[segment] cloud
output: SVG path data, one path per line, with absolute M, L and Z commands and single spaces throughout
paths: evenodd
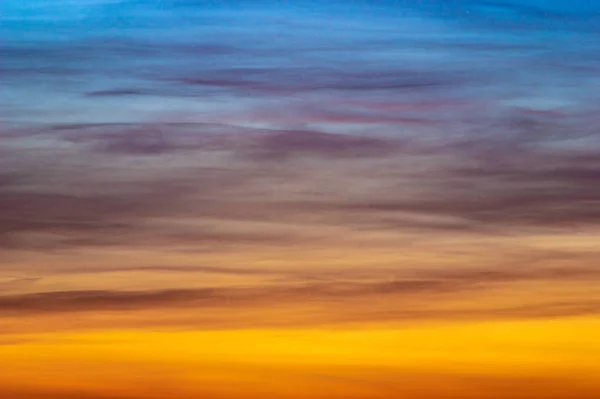
M 11 290 L 17 288 L 17 289 L 22 287 L 29 286 L 42 278 L 32 277 L 24 277 L 22 278 L 8 278 L 4 279 L 0 278 L 0 289 L 6 292 Z
M 600 222 L 600 190 L 593 182 L 600 178 L 600 146 L 592 141 L 588 146 L 580 149 L 556 146 L 553 137 L 541 138 L 531 142 L 529 138 L 510 138 L 504 143 L 501 134 L 494 138 L 471 136 L 469 146 L 464 146 L 459 142 L 449 143 L 429 151 L 432 163 L 435 158 L 452 157 L 441 168 L 415 178 L 428 193 L 422 197 L 393 199 L 393 195 L 383 194 L 369 202 L 349 204 L 349 212 L 364 212 L 379 213 L 387 216 L 395 214 L 418 214 L 455 220 L 457 228 L 484 226 L 499 228 L 526 226 L 544 228 L 551 227 L 598 226 Z M 577 131 L 571 139 L 578 140 Z M 561 139 L 568 140 L 569 136 L 563 135 Z M 468 223 L 457 223 L 461 220 Z
M 369 227 L 391 231 L 414 230 L 506 232 L 510 229 L 593 227 L 600 223 L 600 191 L 594 183 L 600 176 L 600 148 L 594 144 L 594 137 L 575 129 L 573 134 L 564 133 L 564 127 L 550 124 L 546 116 L 538 116 L 551 128 L 529 136 L 516 135 L 512 117 L 495 126 L 499 133 L 490 136 L 476 131 L 460 136 L 436 137 L 365 135 L 347 135 L 307 129 L 261 129 L 219 124 L 107 124 L 57 125 L 30 131 L 10 132 L 0 146 L 7 156 L 0 160 L 0 197 L 0 245 L 6 248 L 72 248 L 97 245 L 180 244 L 288 245 L 310 238 L 294 232 L 295 226 L 345 226 L 355 229 Z M 254 223 L 269 223 L 275 230 L 266 233 Z M 589 144 L 579 147 L 566 144 L 583 140 Z M 369 190 L 356 190 L 362 185 L 369 185 Z M 42 143 L 39 151 L 30 143 Z M 327 175 L 316 168 L 328 167 Z
M 110 97 L 131 96 L 135 96 L 139 95 L 150 94 L 147 92 L 142 90 L 134 89 L 109 89 L 105 90 L 91 91 L 85 94 L 89 97 Z
M 204 123 L 141 123 L 137 124 L 92 124 L 56 126 L 52 128 L 53 134 L 66 142 L 88 146 L 90 150 L 119 155 L 157 155 L 178 152 L 191 154 L 195 152 L 205 151 L 209 152 L 224 151 L 237 155 L 257 157 L 255 160 L 277 158 L 285 159 L 293 155 L 302 155 L 352 158 L 390 155 L 403 147 L 403 141 L 395 139 L 332 133 L 316 130 L 260 128 L 251 128 L 233 125 Z
M 143 272 L 147 271 L 166 272 L 195 273 L 220 274 L 241 275 L 285 275 L 289 273 L 279 270 L 252 268 L 246 268 L 224 267 L 195 265 L 193 266 L 180 266 L 168 265 L 162 266 L 158 265 L 156 266 L 134 266 L 100 267 L 72 268 L 74 269 L 67 268 L 61 269 L 64 273 L 73 274 L 83 273 L 88 274 L 119 272 L 134 272 L 139 271 Z
M 301 278 L 291 279 L 285 284 L 273 284 L 256 287 L 236 287 L 156 290 L 144 291 L 122 291 L 106 290 L 50 292 L 0 296 L 0 313 L 13 316 L 42 313 L 110 311 L 128 311 L 158 308 L 177 308 L 208 309 L 212 308 L 233 309 L 237 307 L 252 308 L 283 304 L 287 306 L 314 304 L 331 309 L 341 308 L 348 317 L 353 314 L 352 303 L 360 302 L 364 305 L 372 301 L 384 298 L 390 301 L 390 306 L 399 315 L 405 312 L 416 317 L 424 317 L 436 312 L 444 317 L 444 310 L 435 311 L 439 304 L 443 302 L 446 294 L 480 293 L 492 288 L 509 287 L 518 282 L 568 281 L 577 282 L 591 281 L 600 278 L 600 271 L 592 267 L 555 268 L 510 266 L 506 267 L 447 270 L 441 269 L 414 272 L 403 277 L 358 281 L 340 281 L 341 274 L 333 274 L 321 281 L 298 284 Z M 485 309 L 465 309 L 453 308 L 447 311 L 447 315 L 467 315 L 471 312 L 480 317 L 488 311 L 491 318 L 504 314 L 530 316 L 565 316 L 596 311 L 593 298 L 542 304 L 525 303 L 522 307 L 505 307 L 501 305 L 491 305 Z M 239 274 L 249 271 L 236 269 L 228 272 Z M 430 304 L 426 309 L 414 304 Z
M 518 265 L 504 265 L 504 267 L 485 268 L 481 267 L 473 269 L 459 269 L 445 270 L 441 269 L 423 272 L 423 275 L 431 279 L 437 279 L 448 282 L 464 282 L 470 284 L 495 284 L 510 283 L 524 281 L 546 281 L 560 280 L 564 281 L 571 280 L 578 281 L 600 278 L 600 270 L 593 267 L 578 267 L 562 268 L 542 266 L 540 267 L 535 264 L 541 262 L 534 259 L 525 262 L 520 268 Z M 541 261 L 552 259 L 559 255 L 553 254 L 546 257 L 542 257 Z
M 273 123 L 282 124 L 316 124 L 320 123 L 335 124 L 370 125 L 380 125 L 384 124 L 414 126 L 435 126 L 440 124 L 440 121 L 432 117 L 424 116 L 416 116 L 408 114 L 402 114 L 394 112 L 384 112 L 371 109 L 357 109 L 338 107 L 334 107 L 323 104 L 319 107 L 308 105 L 300 105 L 288 104 L 283 107 L 272 107 L 268 109 L 255 109 L 239 117 L 243 121 L 254 121 L 267 120 Z
M 260 160 L 285 160 L 295 156 L 307 156 L 311 157 L 318 156 L 330 158 L 383 157 L 389 156 L 402 149 L 402 142 L 393 140 L 373 137 L 364 137 L 349 135 L 325 133 L 316 131 L 288 130 L 275 131 L 267 131 L 264 136 L 257 139 L 248 150 L 241 150 L 245 153 L 250 153 L 253 159 Z
M 6 183 L 1 185 L 2 206 L 0 210 L 0 246 L 7 248 L 70 248 L 94 245 L 121 245 L 149 243 L 164 245 L 180 243 L 192 243 L 196 246 L 222 244 L 276 243 L 289 239 L 285 234 L 243 230 L 239 231 L 234 228 L 217 226 L 201 219 L 204 214 L 209 217 L 212 211 L 219 203 L 217 195 L 252 178 L 243 171 L 232 173 L 226 170 L 195 168 L 162 176 L 153 174 L 152 169 L 135 171 L 125 168 L 126 173 L 132 174 L 124 180 L 111 172 L 106 173 L 101 169 L 106 160 L 90 161 L 81 169 L 68 165 L 68 161 L 60 168 L 60 161 L 49 169 L 40 168 L 39 159 L 30 159 L 31 164 L 18 171 L 16 176 L 4 179 Z M 20 175 L 25 175 L 28 183 L 18 184 Z M 186 217 L 195 217 L 198 223 L 186 223 Z M 87 174 L 87 179 L 80 179 L 81 173 Z M 77 189 L 73 184 L 77 180 Z M 49 184 L 44 181 L 55 181 Z
M 0 313 L 13 314 L 110 310 L 130 310 L 159 307 L 218 307 L 266 305 L 281 301 L 297 303 L 347 299 L 370 295 L 405 294 L 436 292 L 443 287 L 443 282 L 433 281 L 401 281 L 373 283 L 343 283 L 333 282 L 297 285 L 268 286 L 256 288 L 220 288 L 178 289 L 147 291 L 112 291 L 108 290 L 52 292 L 20 295 L 4 296 L 0 297 Z
M 213 87 L 234 92 L 257 95 L 264 94 L 277 94 L 288 95 L 306 92 L 333 91 L 353 91 L 360 92 L 393 90 L 400 91 L 430 90 L 463 84 L 474 79 L 460 73 L 450 71 L 446 72 L 404 69 L 390 70 L 385 69 L 365 70 L 339 70 L 331 68 L 322 68 L 314 67 L 301 69 L 285 65 L 277 68 L 232 68 L 206 71 L 202 76 L 177 76 L 165 79 L 172 82 L 182 84 L 184 89 L 191 86 Z

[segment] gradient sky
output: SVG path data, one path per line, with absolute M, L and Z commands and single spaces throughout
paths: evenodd
M 600 397 L 600 110 L 600 3 L 594 0 L 203 1 L 192 0 L 3 0 L 0 6 L 0 75 L 2 79 L 0 145 L 0 361 L 0 396 L 10 399 L 287 399 L 298 398 L 401 399 L 590 399 Z

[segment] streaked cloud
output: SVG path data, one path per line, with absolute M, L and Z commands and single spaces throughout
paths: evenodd
M 4 0 L 1 48 L 3 85 L 0 154 L 0 356 L 10 367 L 0 374 L 0 390 L 16 398 L 134 398 L 241 397 L 290 397 L 302 387 L 302 396 L 373 398 L 406 397 L 437 399 L 453 396 L 487 399 L 597 397 L 597 384 L 575 389 L 597 373 L 594 344 L 600 307 L 600 250 L 600 88 L 599 5 L 585 0 L 332 1 L 328 2 L 84 0 L 59 2 Z M 400 366 L 432 370 L 416 386 Z M 218 383 L 196 389 L 208 369 Z M 76 332 L 121 339 L 64 338 Z M 141 384 L 145 378 L 165 385 L 163 392 Z

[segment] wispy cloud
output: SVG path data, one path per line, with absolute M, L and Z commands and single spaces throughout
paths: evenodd
M 353 304 L 357 301 L 364 305 L 373 301 L 373 312 L 388 321 L 394 314 L 400 320 L 406 317 L 420 318 L 471 317 L 480 318 L 572 316 L 598 313 L 597 299 L 575 299 L 534 304 L 473 306 L 465 309 L 449 309 L 437 308 L 444 303 L 445 294 L 476 294 L 500 287 L 510 288 L 512 284 L 555 281 L 585 282 L 600 279 L 600 270 L 592 266 L 588 267 L 569 268 L 519 267 L 514 265 L 503 268 L 477 268 L 469 270 L 447 270 L 439 269 L 414 273 L 401 278 L 357 282 L 343 281 L 339 273 L 319 282 L 299 283 L 292 279 L 286 284 L 273 284 L 255 287 L 238 287 L 136 291 L 97 290 L 91 291 L 66 291 L 4 296 L 0 297 L 0 312 L 6 315 L 52 314 L 58 312 L 127 311 L 170 308 L 201 309 L 219 308 L 225 310 L 241 307 L 250 308 L 270 306 L 274 304 L 294 306 L 316 304 L 332 312 L 341 312 L 339 321 L 357 318 L 374 321 L 360 308 L 353 311 Z M 381 299 L 392 301 L 382 309 L 376 310 L 382 305 L 374 305 Z M 229 270 L 235 274 L 256 272 L 252 270 Z M 211 273 L 220 270 L 210 269 Z
M 113 243 L 144 240 L 155 234 L 167 241 L 273 243 L 285 241 L 281 233 L 227 231 L 206 222 L 240 221 L 295 223 L 305 215 L 319 216 L 320 223 L 353 226 L 356 219 L 392 230 L 418 227 L 435 230 L 485 228 L 501 231 L 508 228 L 563 228 L 598 225 L 600 193 L 593 183 L 600 176 L 599 149 L 592 141 L 580 148 L 556 148 L 554 135 L 530 137 L 508 136 L 507 141 L 499 141 L 499 136 L 473 135 L 434 139 L 407 136 L 401 139 L 380 136 L 346 135 L 307 130 L 252 129 L 223 125 L 170 124 L 60 126 L 38 134 L 37 139 L 49 143 L 36 157 L 25 133 L 4 141 L 2 145 L 23 155 L 17 164 L 9 159 L 0 181 L 3 203 L 0 215 L 4 246 L 14 245 L 17 235 L 28 241 L 24 234 L 41 233 L 55 239 L 63 235 L 72 246 Z M 336 160 L 341 170 L 329 172 L 342 189 L 326 196 L 313 182 L 316 171 L 302 170 L 302 164 L 310 165 Z M 269 186 L 285 182 L 305 188 L 290 190 L 281 185 L 273 196 L 266 195 Z M 352 193 L 352 184 L 374 184 L 371 192 Z M 351 176 L 344 175 L 344 164 L 358 171 Z M 273 169 L 265 161 L 278 162 L 280 167 Z M 242 203 L 239 196 L 251 193 Z
M 596 298 L 591 294 L 572 297 L 571 285 L 581 287 L 600 279 L 589 250 L 578 250 L 575 243 L 594 240 L 600 225 L 600 137 L 597 26 L 598 7 L 588 2 L 498 1 L 351 2 L 303 5 L 256 2 L 195 2 L 92 1 L 49 7 L 47 2 L 8 1 L 2 28 L 5 124 L 0 133 L 0 245 L 2 284 L 16 294 L 0 297 L 0 312 L 38 316 L 63 312 L 148 311 L 155 309 L 218 309 L 227 319 L 233 306 L 263 308 L 278 302 L 290 308 L 313 304 L 330 318 L 367 320 L 369 311 L 378 318 L 461 317 L 547 317 L 595 313 Z M 510 291 L 544 282 L 557 289 L 554 294 L 515 305 L 507 297 L 485 309 L 437 306 L 450 295 L 467 296 L 475 304 L 496 289 Z M 123 290 L 108 286 L 92 291 L 86 278 L 108 272 L 142 275 Z M 548 258 L 524 261 L 545 251 L 530 243 L 560 233 L 576 249 L 549 251 Z M 145 277 L 176 271 L 197 280 L 189 286 L 160 284 L 148 285 Z M 214 288 L 202 280 L 220 274 L 243 281 L 256 277 L 259 286 Z M 512 253 L 526 254 L 513 263 L 502 263 Z M 99 260 L 83 265 L 82 254 Z M 398 272 L 383 276 L 379 268 Z M 411 309 L 411 300 L 424 307 Z

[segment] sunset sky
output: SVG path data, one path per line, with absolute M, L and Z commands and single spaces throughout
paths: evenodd
M 598 399 L 600 393 L 600 2 L 593 0 L 399 0 L 395 1 L 3 0 L 0 5 L 0 102 L 0 399 Z

